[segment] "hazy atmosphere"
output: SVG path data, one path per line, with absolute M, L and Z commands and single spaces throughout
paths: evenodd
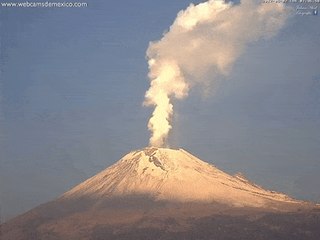
M 136 1 L 90 1 L 87 8 L 36 9 L 28 8 L 0 9 L 0 34 L 1 38 L 0 63 L 0 176 L 1 218 L 5 220 L 55 198 L 72 187 L 114 163 L 130 151 L 148 146 L 150 135 L 147 124 L 154 108 L 143 106 L 145 95 L 150 86 L 149 71 L 151 42 L 159 41 L 169 30 L 181 9 L 185 9 L 190 4 L 190 0 Z M 230 63 L 211 72 L 210 64 L 203 63 L 206 74 L 194 74 L 198 82 L 205 77 L 204 84 L 191 84 L 186 99 L 173 99 L 172 128 L 166 141 L 171 148 L 182 148 L 229 173 L 240 172 L 258 184 L 303 200 L 320 201 L 320 67 L 320 33 L 319 16 L 303 16 L 287 13 L 284 22 L 268 40 L 261 35 L 238 42 L 236 37 L 234 44 L 240 49 Z M 203 54 L 215 53 L 216 49 L 208 47 Z M 245 35 L 255 31 L 245 26 Z M 238 22 L 230 20 L 232 26 Z M 236 16 L 230 13 L 230 19 Z M 183 40 L 178 45 L 184 46 Z M 192 1 L 196 4 L 202 1 Z

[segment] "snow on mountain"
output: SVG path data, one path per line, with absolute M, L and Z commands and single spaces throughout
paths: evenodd
M 295 205 L 302 202 L 292 199 L 283 194 L 272 191 L 266 190 L 250 182 L 241 175 L 232 176 L 201 160 L 186 151 L 182 149 L 176 150 L 164 148 L 155 148 L 152 147 L 141 150 L 133 151 L 126 155 L 119 161 L 113 165 L 65 193 L 61 199 L 69 199 L 83 197 L 94 199 L 107 199 L 113 197 L 134 195 L 138 194 L 150 196 L 157 201 L 196 202 L 212 203 L 215 202 L 237 207 L 247 206 L 252 207 L 272 208 L 282 203 Z
M 35 240 L 40 239 L 63 240 L 94 240 L 111 239 L 115 240 L 184 239 L 237 239 L 241 240 L 254 239 L 268 240 L 273 239 L 298 239 L 319 240 L 320 207 L 312 203 L 294 200 L 283 194 L 266 190 L 250 182 L 242 175 L 231 176 L 218 169 L 214 166 L 204 162 L 182 149 L 177 150 L 161 148 L 146 148 L 141 150 L 131 152 L 113 165 L 65 193 L 59 198 L 41 205 L 1 225 L 1 240 Z

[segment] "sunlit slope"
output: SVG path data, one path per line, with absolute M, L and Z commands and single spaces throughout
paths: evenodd
M 183 202 L 216 202 L 239 207 L 243 206 L 272 208 L 278 206 L 279 203 L 296 204 L 300 203 L 299 201 L 292 199 L 283 194 L 272 191 L 266 190 L 250 182 L 242 176 L 232 176 L 201 160 L 186 151 L 182 149 L 177 150 L 162 148 L 144 148 L 146 149 L 131 152 L 125 156 L 119 161 L 110 167 L 72 189 L 63 195 L 63 199 L 82 197 L 86 197 L 94 199 L 104 199 L 112 197 L 141 194 L 149 196 L 156 200 L 163 200 Z

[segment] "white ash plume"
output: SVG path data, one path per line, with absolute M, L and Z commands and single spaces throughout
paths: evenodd
M 282 4 L 267 4 L 257 3 L 253 0 L 245 0 L 236 5 L 222 1 L 211 0 L 197 5 L 192 4 L 185 10 L 180 11 L 168 32 L 164 34 L 161 40 L 150 43 L 147 53 L 149 68 L 150 87 L 145 96 L 144 106 L 155 106 L 153 114 L 148 123 L 148 127 L 151 132 L 150 145 L 160 147 L 165 145 L 171 127 L 171 119 L 174 111 L 172 99 L 182 99 L 187 97 L 190 88 L 197 84 L 206 82 L 204 76 L 210 71 L 210 80 L 213 84 L 220 75 L 227 75 L 230 71 L 233 64 L 249 43 L 261 39 L 267 39 L 275 35 L 284 25 L 289 14 L 289 9 Z

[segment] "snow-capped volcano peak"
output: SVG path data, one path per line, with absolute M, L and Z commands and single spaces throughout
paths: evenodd
M 118 162 L 64 194 L 62 198 L 86 197 L 102 199 L 120 196 L 137 195 L 146 195 L 156 200 L 174 201 L 183 202 L 216 202 L 236 206 L 244 206 L 261 207 L 274 205 L 276 203 L 298 203 L 283 194 L 265 190 L 258 186 L 251 183 L 241 175 L 232 176 L 201 160 L 186 151 L 182 149 L 175 150 L 173 149 L 149 147 L 138 151 L 133 151 L 126 155 Z
M 318 211 L 319 207 L 311 203 L 296 201 L 282 194 L 266 190 L 250 182 L 242 175 L 232 176 L 201 160 L 182 149 L 175 150 L 171 149 L 150 147 L 140 150 L 131 152 L 113 165 L 75 187 L 56 200 L 42 205 L 4 225 L 2 229 L 4 239 L 10 240 L 39 239 L 157 239 L 194 239 L 194 236 L 209 240 L 214 236 L 220 239 L 248 239 L 275 236 L 281 239 L 293 238 L 306 239 L 318 239 L 318 232 L 315 227 L 319 221 Z M 247 231 L 238 231 L 242 229 Z

